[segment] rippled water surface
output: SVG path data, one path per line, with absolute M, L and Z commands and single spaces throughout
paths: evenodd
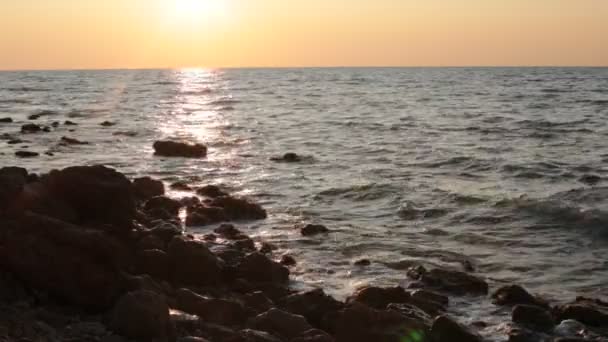
M 608 69 L 558 68 L 367 69 L 289 69 L 14 72 L 0 73 L 0 117 L 13 117 L 14 123 L 0 123 L 0 163 L 22 165 L 39 172 L 75 164 L 105 163 L 131 175 L 153 175 L 168 182 L 192 178 L 196 184 L 217 184 L 261 202 L 270 212 L 269 220 L 244 224 L 249 233 L 273 242 L 300 262 L 293 272 L 296 286 L 322 286 L 340 298 L 362 284 L 407 285 L 405 270 L 412 262 L 461 269 L 469 263 L 494 286 L 515 281 L 555 301 L 570 300 L 576 295 L 608 296 L 608 184 L 601 181 L 608 176 Z M 204 160 L 158 158 L 152 155 L 153 140 L 172 137 L 208 144 L 209 156 Z M 496 310 L 484 299 L 464 298 L 451 308 L 466 320 L 485 319 Z M 71 120 L 79 126 L 60 126 L 48 134 L 22 135 L 17 132 L 31 114 L 42 114 L 36 123 Z M 328 236 L 304 238 L 292 227 L 302 222 L 325 223 L 333 232 Z M 313 157 L 297 164 L 271 162 L 269 158 L 289 151 Z M 24 149 L 54 154 L 31 159 L 16 159 L 13 152 Z M 68 147 L 56 145 L 62 135 L 88 141 L 93 144 Z M 352 262 L 366 257 L 373 262 L 369 267 L 355 267 Z M 599 182 L 592 184 L 580 180 L 585 176 L 599 176 Z M 21 144 L 6 144 L 12 136 L 27 140 Z M 100 127 L 102 121 L 116 121 L 116 126 Z M 209 230 L 201 226 L 195 233 Z

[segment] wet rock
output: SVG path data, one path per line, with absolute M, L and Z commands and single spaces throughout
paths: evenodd
M 194 190 L 190 187 L 190 185 L 183 181 L 179 181 L 171 184 L 170 187 L 171 189 L 183 191 L 190 191 Z
M 115 126 L 116 124 L 116 122 L 106 121 L 104 121 L 100 123 L 100 126 L 107 127 Z
M 415 273 L 408 271 L 408 276 L 416 278 L 424 285 L 437 290 L 444 291 L 459 295 L 471 294 L 480 295 L 484 295 L 488 293 L 488 285 L 484 280 L 469 274 L 463 272 L 437 268 L 427 272 L 421 265 Z
M 555 317 L 560 321 L 570 319 L 572 319 L 593 327 L 608 327 L 608 303 L 605 303 L 599 300 L 580 297 L 573 303 L 559 306 L 554 309 Z
M 56 128 L 61 124 L 57 121 L 55 121 L 51 123 L 51 126 L 54 128 Z
M 7 141 L 7 144 L 12 145 L 24 143 L 26 143 L 26 141 L 19 139 L 12 139 Z
M 207 149 L 204 145 L 200 144 L 192 144 L 180 142 L 170 141 L 157 141 L 152 145 L 155 151 L 155 155 L 170 157 L 177 157 L 200 158 L 205 157 L 207 153 Z
M 13 121 L 13 119 L 9 117 L 3 117 L 5 118 L 0 118 L 0 123 L 12 123 Z
M 25 124 L 21 126 L 21 132 L 24 133 L 36 133 L 42 131 L 42 127 L 36 124 L 30 123 L 29 124 Z
M 344 303 L 336 300 L 332 297 L 327 295 L 321 288 L 301 293 L 293 294 L 284 298 L 280 302 L 280 307 L 290 312 L 303 316 L 314 326 L 322 329 L 327 328 L 324 324 L 326 315 L 334 313 L 344 308 Z
M 220 262 L 217 258 L 202 242 L 188 239 L 182 236 L 175 236 L 170 243 L 168 250 L 171 278 L 175 283 L 189 285 L 209 285 L 217 283 L 221 275 L 221 266 Z
M 587 174 L 582 176 L 577 180 L 580 182 L 589 185 L 595 185 L 602 181 L 602 179 L 600 176 L 596 175 Z
M 521 304 L 534 305 L 547 308 L 549 307 L 547 303 L 540 299 L 530 294 L 522 287 L 518 285 L 508 285 L 502 287 L 495 291 L 492 295 L 493 303 L 497 305 L 514 305 Z
M 103 232 L 69 224 L 55 219 L 31 213 L 25 213 L 17 219 L 2 222 L 3 229 L 0 237 L 0 267 L 11 272 L 29 286 L 46 292 L 57 298 L 90 310 L 102 310 L 111 306 L 114 302 L 126 289 L 126 283 L 121 270 L 130 268 L 129 250 L 118 240 Z
M 211 198 L 215 198 L 223 196 L 227 196 L 228 194 L 220 189 L 218 186 L 212 185 L 206 185 L 196 190 L 196 191 L 198 195 L 203 196 Z
M 261 253 L 255 252 L 246 256 L 238 266 L 238 272 L 240 276 L 250 281 L 263 282 L 269 282 L 286 283 L 289 278 L 289 270 L 282 265 L 271 260 Z
M 291 340 L 290 342 L 334 342 L 333 337 L 327 333 L 321 330 L 317 329 L 312 329 L 303 333 L 296 338 Z
M 269 254 L 278 248 L 276 246 L 270 243 L 266 242 L 262 242 L 260 247 L 259 252 L 263 254 Z
M 307 225 L 301 228 L 300 231 L 303 236 L 310 236 L 319 234 L 328 233 L 329 229 L 323 225 L 315 224 L 307 224 Z
M 130 292 L 125 295 L 119 300 L 114 309 L 109 324 L 110 329 L 119 334 L 138 341 L 167 341 L 170 333 L 169 308 L 164 298 L 153 292 L 146 291 Z
M 262 291 L 256 291 L 251 293 L 245 294 L 242 299 L 245 305 L 248 309 L 253 310 L 257 314 L 270 310 L 274 305 L 274 304 Z
M 515 306 L 512 312 L 512 321 L 527 327 L 535 329 L 541 331 L 548 332 L 552 330 L 555 325 L 555 323 L 550 313 L 546 310 L 542 308 L 535 305 L 530 305 L 520 304 Z
M 27 158 L 38 157 L 39 155 L 39 153 L 30 151 L 20 150 L 22 151 L 16 151 L 14 155 L 20 158 Z
M 433 292 L 425 290 L 416 290 L 410 293 L 412 300 L 423 301 L 432 302 L 437 303 L 443 306 L 448 306 L 449 302 L 449 297 Z
M 288 312 L 273 308 L 268 311 L 257 316 L 249 320 L 248 325 L 249 327 L 278 335 L 287 338 L 294 338 L 311 329 L 312 327 L 303 316 L 293 314 Z
M 282 156 L 278 157 L 274 157 L 270 158 L 271 161 L 280 162 L 287 162 L 289 163 L 300 162 L 302 161 L 302 157 L 301 157 L 295 153 L 291 152 L 287 152 L 289 153 L 286 153 Z
M 283 342 L 280 339 L 266 332 L 249 329 L 245 329 L 238 332 L 238 336 L 236 336 L 226 341 L 228 342 Z
M 292 256 L 288 255 L 283 255 L 280 260 L 280 262 L 282 265 L 289 266 L 295 266 L 297 263 L 295 259 Z
M 76 139 L 63 136 L 60 141 L 60 144 L 67 145 L 88 145 L 89 143 L 90 142 L 81 141 Z
M 169 220 L 177 218 L 182 204 L 178 201 L 165 196 L 156 196 L 146 201 L 143 208 L 146 213 L 154 218 L 164 220 Z
M 78 125 L 78 124 L 69 120 L 65 120 L 67 121 L 64 121 L 64 125 L 69 126 L 74 126 Z
M 187 336 L 188 337 L 183 337 L 178 339 L 177 342 L 208 342 L 210 341 L 201 337 Z
M 199 198 L 195 196 L 192 196 L 188 197 L 183 197 L 179 200 L 183 207 L 195 207 L 199 205 L 200 205 L 201 202 Z
M 135 262 L 136 268 L 138 274 L 147 274 L 155 278 L 160 279 L 169 279 L 169 258 L 167 254 L 161 250 L 155 249 L 151 249 L 149 250 L 143 250 L 138 252 L 136 256 Z
M 371 308 L 366 305 L 358 303 L 353 303 L 338 313 L 334 320 L 333 334 L 336 342 L 367 342 L 371 341 L 394 342 L 398 342 L 402 341 L 406 338 L 413 340 L 424 340 L 426 333 L 426 328 L 423 323 L 411 320 L 394 311 L 378 310 Z M 456 340 L 451 340 L 451 342 L 456 342 Z
M 434 321 L 430 332 L 430 336 L 434 342 L 481 342 L 482 338 L 478 335 L 468 330 L 468 329 L 446 316 L 439 316 Z
M 199 316 L 208 322 L 229 326 L 238 325 L 244 322 L 246 317 L 246 313 L 244 308 L 241 304 L 234 301 L 212 298 L 207 298 L 199 295 L 187 289 L 183 288 L 176 291 L 176 304 L 178 309 L 185 312 Z
M 165 188 L 163 182 L 158 180 L 153 179 L 150 177 L 141 177 L 133 180 L 133 186 L 135 194 L 138 199 L 144 200 L 148 200 L 154 197 L 161 196 L 165 195 Z
M 233 225 L 231 224 L 223 224 L 218 227 L 219 228 L 214 229 L 214 233 L 215 233 L 226 239 L 241 239 L 246 236 L 238 229 Z
M 377 309 L 385 309 L 389 303 L 406 303 L 410 302 L 411 298 L 410 294 L 401 287 L 397 286 L 395 287 L 389 287 L 385 288 L 375 287 L 366 287 L 358 291 L 347 299 L 347 303 L 358 302 Z
M 368 259 L 361 259 L 354 262 L 354 264 L 355 266 L 364 267 L 371 265 L 371 261 Z
M 258 204 L 243 198 L 238 198 L 227 196 L 224 196 L 215 198 L 210 202 L 209 206 L 222 208 L 226 216 L 227 217 L 232 220 L 250 220 L 265 219 L 267 215 L 266 211 Z
M 512 328 L 508 333 L 508 342 L 545 342 L 549 341 L 549 337 L 545 334 L 532 331 L 526 329 Z
M 149 231 L 148 232 L 149 235 L 156 237 L 163 241 L 165 245 L 168 245 L 171 240 L 176 236 L 181 236 L 182 232 L 181 228 L 173 224 L 167 223 L 162 223 L 156 226 Z
M 112 169 L 99 165 L 94 166 L 79 166 L 66 168 L 58 171 L 52 171 L 41 180 L 49 191 L 51 197 L 67 203 L 78 215 L 78 223 L 105 223 L 120 227 L 130 228 L 135 217 L 135 203 L 131 183 L 124 175 Z

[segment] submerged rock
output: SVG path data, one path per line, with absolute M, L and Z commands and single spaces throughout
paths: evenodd
M 107 127 L 115 126 L 116 124 L 116 122 L 106 121 L 104 121 L 100 123 L 100 126 Z
M 152 145 L 155 151 L 155 155 L 170 157 L 177 157 L 200 158 L 205 157 L 207 153 L 207 149 L 204 145 L 200 144 L 191 144 L 182 142 L 168 141 L 157 141 Z
M 17 151 L 15 152 L 15 156 L 22 158 L 27 158 L 38 157 L 39 155 L 39 153 L 30 151 L 20 150 L 22 151 Z
M 307 224 L 307 225 L 301 228 L 300 231 L 303 236 L 310 236 L 319 234 L 328 233 L 329 229 L 323 225 L 317 224 Z
M 30 123 L 29 124 L 25 124 L 21 126 L 21 132 L 24 133 L 36 133 L 42 131 L 43 129 L 42 127 L 36 124 Z
M 80 141 L 76 139 L 63 136 L 60 141 L 60 144 L 67 145 L 88 145 L 89 143 L 90 142 Z
M 13 121 L 13 119 L 9 117 L 3 117 L 5 118 L 0 118 L 0 123 L 12 123 Z
M 282 156 L 278 157 L 274 157 L 270 158 L 271 161 L 293 163 L 302 161 L 302 157 L 293 152 L 289 152 L 287 153 L 286 153 Z

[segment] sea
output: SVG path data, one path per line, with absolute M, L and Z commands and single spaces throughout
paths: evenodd
M 167 182 L 186 181 L 194 186 L 213 184 L 261 203 L 270 213 L 267 220 L 239 223 L 246 233 L 278 246 L 275 256 L 289 254 L 298 261 L 291 271 L 293 287 L 302 289 L 319 287 L 342 300 L 362 285 L 409 286 L 406 271 L 412 264 L 469 271 L 488 280 L 491 290 L 506 284 L 516 283 L 556 304 L 573 300 L 577 296 L 608 297 L 608 68 L 303 68 L 299 69 L 225 69 L 58 71 L 0 72 L 0 117 L 12 117 L 13 123 L 0 123 L 0 166 L 18 165 L 36 173 L 81 164 L 105 164 L 131 176 L 151 176 Z M 481 321 L 488 323 L 480 332 L 491 340 L 504 340 L 504 324 L 509 321 L 510 310 L 492 305 L 489 297 L 451 297 L 450 313 L 466 324 Z M 152 145 L 155 140 L 171 138 L 208 145 L 207 159 L 162 158 L 153 155 Z M 296 226 L 308 223 L 326 224 L 330 234 L 303 238 Z M 48 133 L 20 134 L 20 126 L 32 122 L 51 127 Z M 278 163 L 269 159 L 291 151 L 304 157 L 301 163 Z M 85 141 L 90 145 L 63 146 L 58 143 L 63 136 Z M 17 158 L 14 153 L 23 150 L 41 153 L 37 158 Z M 215 227 L 193 227 L 185 229 L 191 234 L 205 234 Z M 363 258 L 372 262 L 369 266 L 354 265 Z M 192 194 L 169 191 L 175 198 Z M 78 125 L 63 125 L 67 119 Z M 7 144 L 16 137 L 21 143 Z M 104 120 L 116 125 L 101 126 Z

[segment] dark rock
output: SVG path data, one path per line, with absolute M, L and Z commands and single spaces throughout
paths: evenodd
M 19 139 L 12 139 L 7 141 L 7 144 L 12 145 L 19 144 L 27 142 L 26 141 Z
M 102 310 L 111 306 L 114 302 L 126 289 L 126 283 L 121 270 L 130 268 L 129 250 L 118 240 L 103 232 L 73 225 L 44 216 L 30 213 L 25 213 L 16 220 L 4 221 L 0 239 L 0 267 L 11 272 L 31 287 L 44 290 L 55 297 L 91 310 Z
M 188 337 L 183 337 L 178 339 L 177 342 L 210 342 L 210 341 L 201 337 L 187 336 Z
M 169 258 L 167 254 L 161 250 L 155 249 L 148 250 L 143 250 L 138 252 L 136 256 L 135 263 L 138 274 L 147 274 L 155 278 L 164 280 L 169 279 Z
M 244 278 L 251 281 L 262 282 L 269 282 L 286 283 L 289 278 L 289 270 L 282 265 L 271 260 L 261 253 L 255 252 L 246 256 L 238 267 L 238 273 Z
M 22 125 L 21 130 L 22 133 L 36 133 L 42 131 L 42 127 L 36 124 L 30 123 L 28 124 L 26 124 Z
M 500 288 L 492 294 L 493 303 L 497 305 L 515 305 L 519 304 L 536 305 L 542 307 L 548 308 L 547 303 L 536 297 L 530 294 L 522 287 L 518 285 L 508 285 Z
M 371 265 L 371 261 L 367 259 L 361 259 L 354 262 L 354 265 L 357 266 L 363 267 Z
M 282 265 L 289 266 L 295 266 L 297 263 L 295 259 L 292 256 L 288 255 L 283 255 L 281 258 L 280 262 Z
M 115 126 L 116 124 L 116 122 L 106 121 L 104 121 L 99 124 L 104 127 L 108 127 Z
M 601 177 L 596 175 L 591 175 L 587 174 L 582 176 L 577 180 L 580 182 L 589 185 L 595 185 L 603 180 L 602 179 Z
M 270 160 L 278 162 L 286 162 L 291 163 L 298 162 L 302 161 L 302 158 L 298 155 L 295 153 L 289 152 L 282 155 L 284 156 L 278 157 L 274 157 L 270 158 Z
M 357 302 L 364 304 L 377 309 L 385 309 L 389 303 L 406 303 L 410 302 L 411 298 L 410 294 L 401 287 L 397 286 L 395 287 L 384 288 L 376 287 L 366 287 L 358 291 L 346 300 L 348 303 Z
M 552 330 L 555 325 L 555 323 L 550 313 L 546 310 L 540 307 L 533 305 L 528 305 L 520 304 L 515 306 L 512 312 L 512 321 L 521 324 L 525 326 L 547 332 Z
M 428 301 L 437 303 L 443 306 L 447 306 L 449 303 L 449 298 L 446 296 L 433 292 L 425 290 L 416 290 L 410 293 L 412 299 L 420 301 Z
M 55 121 L 51 123 L 51 126 L 54 128 L 56 128 L 61 124 L 57 121 Z
M 130 292 L 125 295 L 119 300 L 114 309 L 109 324 L 110 329 L 119 334 L 138 341 L 167 341 L 170 334 L 169 308 L 164 298 L 153 292 L 146 291 Z
M 152 234 L 148 234 L 148 235 L 142 237 L 137 243 L 137 247 L 138 251 L 148 250 L 152 250 L 156 249 L 158 250 L 165 251 L 166 249 L 166 245 L 167 243 L 157 236 Z
M 207 149 L 204 145 L 200 144 L 192 144 L 180 142 L 168 141 L 156 141 L 153 146 L 156 155 L 170 157 L 177 157 L 200 158 L 205 157 L 207 153 Z
M 249 329 L 245 329 L 238 332 L 238 336 L 237 336 L 225 341 L 230 342 L 283 342 L 280 339 L 266 332 Z
M 188 239 L 182 236 L 175 236 L 169 244 L 168 250 L 171 278 L 175 283 L 189 285 L 209 285 L 217 283 L 221 276 L 221 267 L 220 262 L 214 254 L 201 242 Z
M 545 342 L 549 341 L 546 335 L 544 334 L 532 331 L 526 329 L 512 328 L 508 333 L 508 342 Z
M 47 126 L 44 126 L 42 129 L 43 132 L 51 132 L 51 128 Z
M 300 231 L 303 236 L 310 236 L 319 234 L 328 233 L 329 229 L 326 227 L 322 225 L 312 224 L 307 224 L 307 225 L 301 228 Z
M 78 223 L 105 223 L 117 226 L 130 228 L 135 217 L 135 203 L 131 183 L 123 174 L 104 166 L 98 165 L 96 166 L 82 166 L 70 167 L 59 171 L 53 170 L 41 180 L 49 191 L 51 197 L 58 199 L 66 203 L 75 210 L 78 215 Z
M 181 236 L 182 232 L 181 228 L 172 224 L 164 223 L 154 227 L 154 228 L 147 232 L 151 235 L 157 237 L 161 240 L 167 245 L 175 236 Z
M 332 297 L 324 293 L 323 289 L 317 289 L 309 291 L 295 294 L 283 298 L 280 302 L 280 306 L 287 311 L 303 316 L 314 326 L 321 329 L 328 328 L 324 326 L 324 319 L 327 314 L 334 313 L 344 308 L 344 303 L 336 300 Z
M 170 186 L 171 189 L 183 191 L 189 191 L 193 190 L 187 183 L 182 181 L 177 181 L 179 182 L 172 183 Z
M 251 293 L 245 294 L 242 299 L 245 305 L 248 309 L 253 310 L 257 314 L 270 310 L 275 304 L 261 291 L 256 291 Z
M 262 242 L 259 251 L 263 254 L 269 254 L 273 251 L 277 249 L 277 247 L 270 243 L 266 242 Z
M 183 197 L 179 200 L 183 207 L 195 207 L 199 205 L 200 205 L 201 202 L 199 198 L 195 196 L 192 196 L 188 197 Z
M 431 315 L 416 306 L 411 304 L 397 303 L 392 303 L 387 306 L 388 311 L 396 312 L 405 317 L 409 320 L 415 322 L 424 326 L 426 331 L 431 328 L 433 322 L 433 318 L 436 314 Z
M 306 331 L 296 338 L 291 340 L 290 342 L 334 342 L 333 337 L 327 333 L 321 330 L 317 329 L 313 329 Z
M 245 237 L 237 240 L 235 240 L 230 244 L 238 250 L 246 251 L 249 252 L 256 251 L 255 245 L 254 241 L 250 238 L 246 236 Z
M 246 199 L 227 196 L 215 198 L 210 202 L 209 206 L 222 208 L 226 217 L 232 220 L 250 220 L 265 219 L 267 216 L 266 211 L 258 204 L 251 202 Z
M 0 123 L 12 123 L 13 121 L 13 119 L 9 117 L 4 117 L 6 118 L 0 118 Z
M 33 114 L 28 116 L 28 120 L 36 120 L 40 118 L 42 116 L 39 114 Z
M 466 273 L 458 271 L 436 268 L 430 271 L 426 271 L 423 267 L 418 274 L 420 281 L 425 285 L 431 288 L 456 294 L 461 295 L 467 294 L 484 295 L 488 293 L 488 284 L 482 279 Z M 408 276 L 412 276 L 412 274 L 408 274 Z
M 199 195 L 211 198 L 215 198 L 223 196 L 227 196 L 228 194 L 220 189 L 218 186 L 212 185 L 207 185 L 197 189 L 196 191 Z
M 143 207 L 144 211 L 149 215 L 157 219 L 166 220 L 170 220 L 178 217 L 179 211 L 182 206 L 180 202 L 176 200 L 169 198 L 165 196 L 158 196 L 149 199 L 145 203 Z
M 0 169 L 0 214 L 15 205 L 15 201 L 21 194 L 27 181 L 28 173 L 26 169 L 15 167 L 4 167 Z
M 64 125 L 69 126 L 74 126 L 78 125 L 77 123 L 67 120 L 64 123 Z
M 482 338 L 478 335 L 470 331 L 466 328 L 453 320 L 445 316 L 440 316 L 435 319 L 431 328 L 430 336 L 434 342 L 481 342 Z
M 165 195 L 165 190 L 163 182 L 158 180 L 153 179 L 149 177 L 141 177 L 133 180 L 133 186 L 135 194 L 138 199 L 144 200 L 148 200 L 154 197 L 161 196 Z
M 608 327 L 608 304 L 598 300 L 579 297 L 574 303 L 559 306 L 555 308 L 555 317 L 560 321 L 568 319 L 572 319 L 593 327 Z
M 246 236 L 239 230 L 231 224 L 223 224 L 218 227 L 218 228 L 214 229 L 214 233 L 215 233 L 227 239 L 240 239 Z
M 207 322 L 229 326 L 242 324 L 245 321 L 246 315 L 244 307 L 239 303 L 228 300 L 203 297 L 187 289 L 182 288 L 176 291 L 176 304 L 178 309 L 188 313 L 194 314 L 202 318 Z
M 39 153 L 30 151 L 16 151 L 15 154 L 15 156 L 22 158 L 27 158 L 38 157 L 39 155 Z
M 89 144 L 89 142 L 79 141 L 79 140 L 63 136 L 61 139 L 60 144 L 67 145 L 85 145 Z
M 248 326 L 252 328 L 276 334 L 286 338 L 294 338 L 311 329 L 312 327 L 303 316 L 297 315 L 277 309 L 270 309 L 270 310 L 259 315 L 249 320 Z

